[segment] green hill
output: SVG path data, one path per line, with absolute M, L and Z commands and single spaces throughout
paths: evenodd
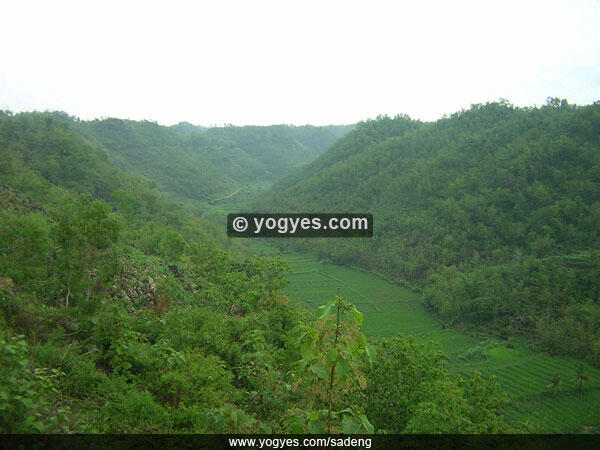
M 74 128 L 90 142 L 108 149 L 111 160 L 120 168 L 143 176 L 156 182 L 161 189 L 183 199 L 207 201 L 221 197 L 244 185 L 258 181 L 273 180 L 291 170 L 309 162 L 325 150 L 347 127 L 295 127 L 291 126 L 203 128 L 185 122 L 168 128 L 152 122 L 115 119 L 73 122 Z
M 542 108 L 518 108 L 504 102 L 479 105 L 432 123 L 421 123 L 404 116 L 382 117 L 359 124 L 318 159 L 273 186 L 271 194 L 253 206 L 259 211 L 294 211 L 373 212 L 375 235 L 371 240 L 290 240 L 290 245 L 307 248 L 334 262 L 357 265 L 385 273 L 394 279 L 425 287 L 428 306 L 447 320 L 535 335 L 554 351 L 576 355 L 600 366 L 599 251 L 600 245 L 600 104 L 579 107 L 554 99 Z
M 275 125 L 271 126 L 218 127 L 205 129 L 206 135 L 234 148 L 239 148 L 265 166 L 268 170 L 271 177 L 279 177 L 286 174 L 292 170 L 307 164 L 324 152 L 340 137 L 349 130 L 351 126 L 334 126 L 318 127 L 306 125 L 301 126 Z
M 282 293 L 287 265 L 279 258 L 248 256 L 248 252 L 223 238 L 225 231 L 198 217 L 187 207 L 168 198 L 151 182 L 113 166 L 108 152 L 81 137 L 81 123 L 58 114 L 0 112 L 0 433 L 342 433 L 372 433 L 376 430 L 420 432 L 499 432 L 507 429 L 498 410 L 501 403 L 495 381 L 477 375 L 458 380 L 445 369 L 443 354 L 405 337 L 369 343 L 361 331 L 362 314 L 344 298 L 323 298 L 323 303 L 331 302 L 317 321 Z M 367 416 L 364 400 L 367 391 L 376 399 L 385 397 L 388 389 L 399 393 L 386 406 L 372 408 L 373 424 Z M 134 126 L 118 125 L 104 136 L 119 142 L 143 133 Z M 391 419 L 401 405 L 407 405 L 400 422 Z M 448 417 L 446 421 L 428 421 L 430 414 Z M 154 125 L 143 124 L 139 127 L 150 131 Z

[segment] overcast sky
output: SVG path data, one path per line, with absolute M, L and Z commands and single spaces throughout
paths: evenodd
M 84 119 L 107 117 L 154 120 L 165 125 L 185 121 L 200 125 L 289 123 L 314 125 L 350 123 L 384 114 L 404 113 L 423 120 L 434 120 L 471 104 L 506 98 L 518 106 L 543 104 L 548 96 L 566 98 L 572 103 L 588 104 L 600 99 L 600 3 L 596 1 L 410 1 L 254 1 L 97 1 L 14 1 L 0 4 L 0 108 L 14 110 L 61 110 Z

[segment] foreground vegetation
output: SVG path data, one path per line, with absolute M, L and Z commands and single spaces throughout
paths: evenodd
M 319 316 L 314 318 L 284 295 L 286 264 L 278 258 L 262 257 L 241 258 L 242 250 L 229 244 L 219 230 L 181 205 L 167 199 L 152 183 L 123 172 L 111 164 L 108 151 L 83 139 L 69 121 L 52 114 L 0 114 L 0 398 L 0 433 L 58 432 L 163 433 L 178 432 L 363 432 L 386 431 L 425 432 L 499 432 L 507 429 L 498 412 L 501 403 L 494 380 L 477 375 L 458 379 L 449 373 L 438 350 L 421 347 L 411 338 L 401 336 L 370 343 L 362 333 L 363 316 L 359 309 L 342 297 L 325 296 Z

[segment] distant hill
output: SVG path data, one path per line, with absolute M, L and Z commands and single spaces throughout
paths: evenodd
M 305 126 L 239 127 L 210 128 L 198 127 L 184 122 L 168 128 L 152 122 L 115 119 L 74 122 L 75 129 L 89 141 L 108 149 L 112 161 L 122 169 L 136 173 L 156 182 L 161 189 L 182 198 L 204 201 L 223 196 L 240 186 L 258 180 L 272 180 L 311 161 L 324 151 L 349 128 L 344 126 L 318 127 Z
M 281 176 L 312 161 L 326 150 L 340 137 L 350 130 L 352 126 L 333 126 L 317 127 L 308 125 L 304 126 L 275 125 L 266 127 L 256 126 L 233 127 L 235 126 L 206 128 L 206 135 L 234 148 L 242 149 L 246 153 L 264 165 L 273 176 Z
M 181 135 L 185 137 L 189 137 L 193 132 L 202 131 L 207 127 L 197 126 L 185 121 L 171 126 L 170 128 L 176 131 Z
M 428 305 L 449 320 L 480 324 L 487 323 L 523 330 L 534 330 L 550 345 L 567 352 L 565 345 L 579 346 L 575 353 L 588 356 L 600 365 L 599 253 L 600 243 L 600 103 L 581 108 L 553 98 L 542 108 L 517 108 L 505 102 L 478 105 L 433 123 L 421 123 L 404 116 L 379 118 L 359 124 L 315 161 L 275 184 L 270 193 L 253 206 L 260 211 L 287 211 L 373 212 L 375 237 L 371 239 L 290 240 L 292 245 L 311 249 L 336 262 L 362 266 L 428 288 Z M 576 333 L 568 330 L 578 316 L 587 317 Z M 586 314 L 581 308 L 591 308 Z

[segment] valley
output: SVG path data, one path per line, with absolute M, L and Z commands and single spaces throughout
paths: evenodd
M 323 432 L 514 433 L 596 433 L 600 431 L 599 309 L 600 263 L 598 256 L 598 142 L 599 104 L 581 108 L 552 101 L 542 109 L 522 110 L 504 102 L 477 106 L 431 124 L 400 117 L 380 117 L 349 127 L 228 127 L 209 129 L 115 120 L 80 122 L 60 113 L 0 113 L 0 179 L 3 183 L 0 232 L 0 341 L 3 374 L 10 383 L 0 387 L 0 406 L 11 413 L 0 427 L 7 432 L 273 432 L 286 433 Z M 225 217 L 230 212 L 359 211 L 374 213 L 375 231 L 372 240 L 326 239 L 243 240 L 226 238 Z M 341 325 L 333 314 L 317 315 L 317 308 L 327 303 L 343 312 Z M 332 326 L 344 336 L 344 345 L 331 338 Z M 24 408 L 14 402 L 20 397 L 28 399 Z
M 501 338 L 479 330 L 458 330 L 447 326 L 424 308 L 421 294 L 391 283 L 379 276 L 352 268 L 323 263 L 310 253 L 284 253 L 284 259 L 291 267 L 290 284 L 286 290 L 290 297 L 300 300 L 313 312 L 328 299 L 336 295 L 343 296 L 353 302 L 365 316 L 363 330 L 368 337 L 389 337 L 399 333 L 414 336 L 419 344 L 438 346 L 447 356 L 447 366 L 454 376 L 469 376 L 476 371 L 496 377 L 502 393 L 506 395 L 507 402 L 502 411 L 508 422 L 529 432 L 542 433 L 600 432 L 600 370 L 585 364 L 585 370 L 589 378 L 581 395 L 575 377 L 582 364 L 575 359 L 552 355 L 542 350 L 525 338 Z M 251 247 L 266 254 L 278 254 L 279 250 L 274 246 L 259 242 Z M 563 380 L 560 390 L 554 393 L 550 383 L 556 373 Z

